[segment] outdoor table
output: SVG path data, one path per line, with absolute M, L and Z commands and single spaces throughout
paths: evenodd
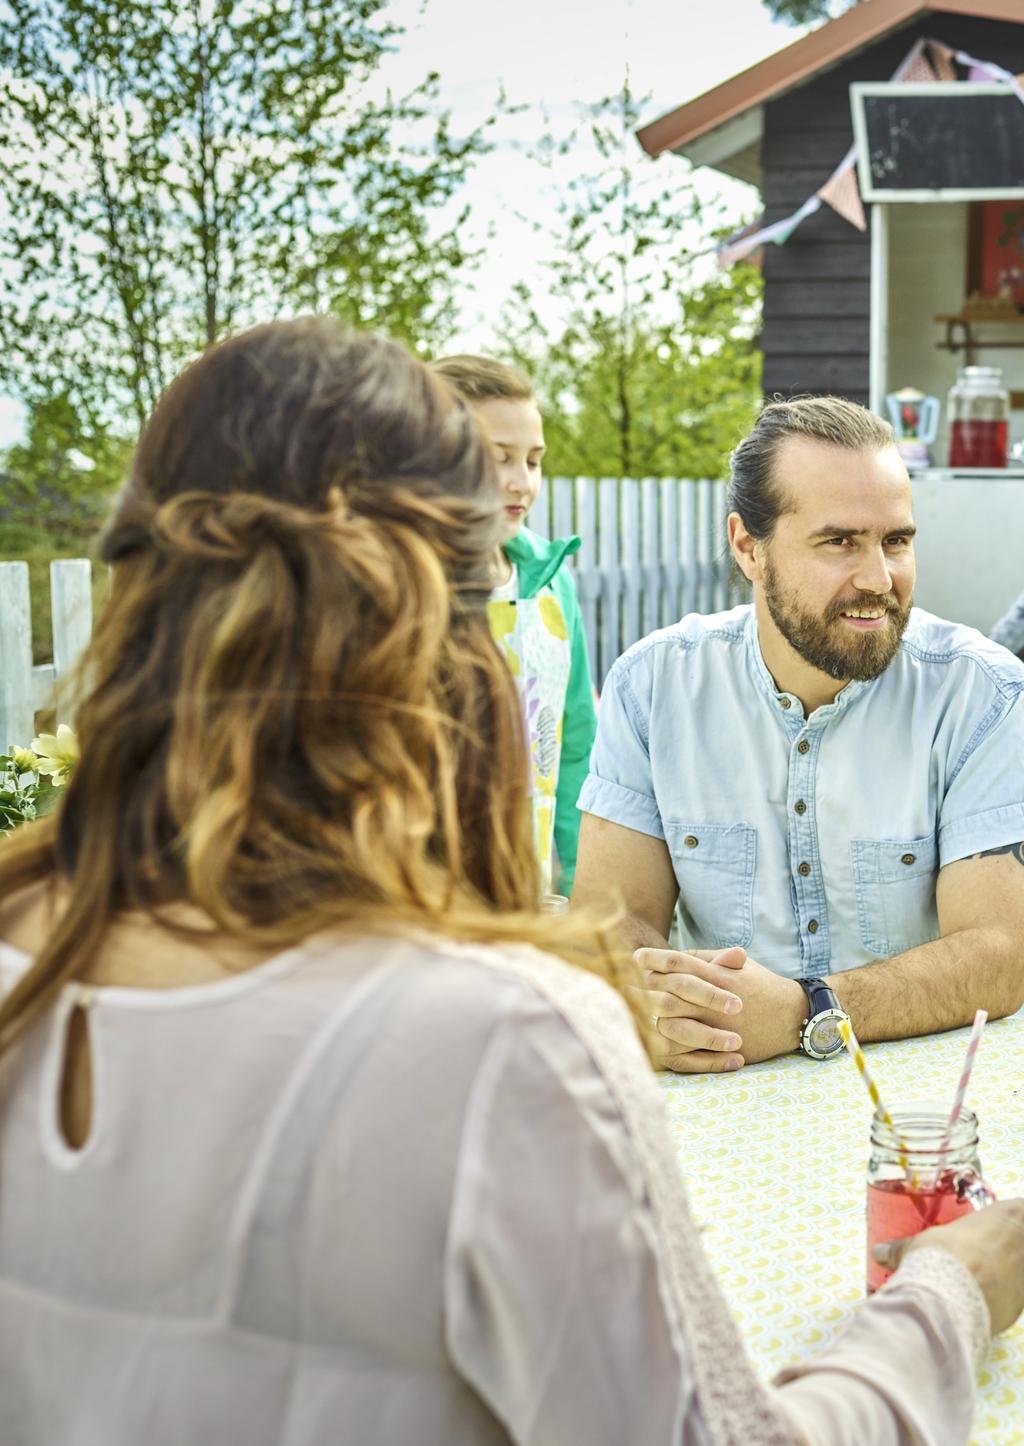
M 794 1054 L 720 1075 L 659 1075 L 695 1218 L 714 1269 L 756 1366 L 766 1376 L 832 1342 L 865 1292 L 865 1178 L 872 1107 L 862 1080 L 846 1053 L 827 1063 Z M 980 1158 L 986 1181 L 1000 1198 L 1024 1194 L 1024 1013 L 986 1024 L 965 1102 L 979 1117 Z M 888 1108 L 923 1099 L 952 1102 L 970 1030 L 962 1029 L 932 1037 L 865 1046 L 866 1060 Z M 971 1442 L 981 1446 L 1024 1444 L 1024 1323 L 996 1338 L 981 1374 Z

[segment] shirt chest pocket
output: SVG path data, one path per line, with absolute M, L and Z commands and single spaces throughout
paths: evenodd
M 865 949 L 879 957 L 888 957 L 940 937 L 936 905 L 936 884 L 938 872 L 938 851 L 933 835 L 900 840 L 853 840 L 851 845 L 860 935 Z
M 664 827 L 681 896 L 681 907 L 693 922 L 696 938 L 713 948 L 749 945 L 753 935 L 753 896 L 755 873 L 757 832 L 753 826 L 743 825 L 666 823 Z

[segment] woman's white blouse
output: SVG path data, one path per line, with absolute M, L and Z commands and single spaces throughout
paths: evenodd
M 87 1010 L 95 1090 L 91 1134 L 81 1151 L 68 1150 L 58 1128 L 59 1075 L 68 1016 L 83 991 L 70 985 L 49 1017 L 16 1048 L 0 1081 L 0 1434 L 4 1446 L 455 1446 L 513 1442 L 541 1446 L 675 1446 L 679 1443 L 954 1443 L 967 1441 L 977 1361 L 987 1345 L 988 1313 L 970 1274 L 943 1251 L 916 1252 L 830 1351 L 798 1364 L 780 1387 L 758 1382 L 701 1252 L 654 1085 L 623 1003 L 600 979 L 529 950 L 421 940 L 316 941 L 222 983 L 169 991 L 97 989 Z M 27 964 L 23 954 L 0 945 L 0 973 L 6 988 Z

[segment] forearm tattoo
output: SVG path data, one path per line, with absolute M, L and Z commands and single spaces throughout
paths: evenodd
M 1024 841 L 1001 846 L 986 850 L 972 856 L 974 858 L 990 857 L 1000 855 L 1010 855 L 1020 864 L 1024 867 Z

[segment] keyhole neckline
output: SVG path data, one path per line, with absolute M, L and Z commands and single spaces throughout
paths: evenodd
M 47 1054 L 42 1074 L 41 1131 L 44 1152 L 52 1164 L 67 1173 L 78 1169 L 95 1153 L 98 1141 L 101 1092 L 94 1009 L 95 991 L 88 985 L 73 984 L 63 990 L 53 1009 L 46 1046 Z M 83 1031 L 82 1047 L 87 1051 L 86 1071 L 89 1082 L 89 1106 L 88 1125 L 80 1146 L 72 1144 L 65 1134 L 65 1093 L 68 1071 L 75 1066 L 71 1054 L 76 1017 L 80 1020 Z

